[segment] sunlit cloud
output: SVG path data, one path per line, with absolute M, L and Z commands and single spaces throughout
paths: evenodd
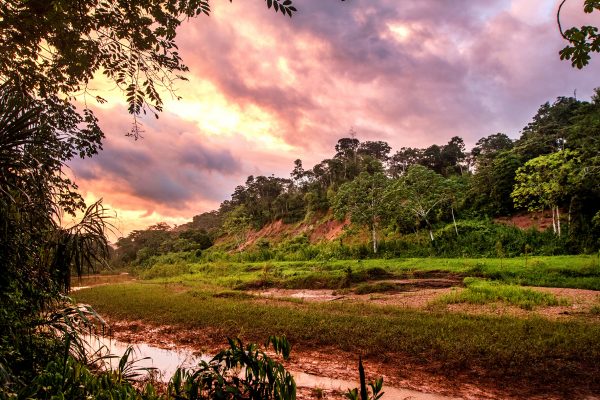
M 98 80 L 92 87 L 109 103 L 95 106 L 107 137 L 104 151 L 96 158 L 73 163 L 72 170 L 85 196 L 102 197 L 120 214 L 124 233 L 162 220 L 174 224 L 216 207 L 250 174 L 288 176 L 294 159 L 301 158 L 306 168 L 331 155 L 336 141 L 353 127 L 361 140 L 387 140 L 393 148 L 442 144 L 458 134 L 470 147 L 483 136 L 502 131 L 515 139 L 543 102 L 576 92 L 579 98 L 588 98 L 598 83 L 595 72 L 600 59 L 593 59 L 590 67 L 580 72 L 558 58 L 558 51 L 565 46 L 554 20 L 559 1 L 537 2 L 526 0 L 455 1 L 419 0 L 354 0 L 347 2 L 299 2 L 300 11 L 291 19 L 275 15 L 260 4 L 215 2 L 213 15 L 184 22 L 178 36 L 180 53 L 190 68 L 186 81 L 176 83 L 178 100 L 163 91 L 164 112 L 159 119 L 144 118 L 144 139 L 137 142 L 123 136 L 132 126 L 122 94 L 111 84 Z M 566 26 L 579 25 L 590 18 L 581 12 L 581 2 L 568 2 L 563 15 Z

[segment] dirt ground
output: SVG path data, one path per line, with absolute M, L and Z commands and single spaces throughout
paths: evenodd
M 537 315 L 552 319 L 563 319 L 577 316 L 586 315 L 593 317 L 590 313 L 591 308 L 600 304 L 600 292 L 591 290 L 560 288 L 528 287 L 533 290 L 546 292 L 567 300 L 568 305 L 557 306 L 537 307 L 532 310 L 527 310 L 501 302 L 483 305 L 461 304 L 452 304 L 446 305 L 436 304 L 435 300 L 441 296 L 456 291 L 460 291 L 465 289 L 455 286 L 455 280 L 439 278 L 437 279 L 419 279 L 379 281 L 397 284 L 399 289 L 396 291 L 380 293 L 358 294 L 351 291 L 327 290 L 270 289 L 259 291 L 249 291 L 250 294 L 267 299 L 280 299 L 291 298 L 309 302 L 347 301 L 371 304 L 402 307 L 414 309 L 446 309 L 453 312 L 463 312 L 471 314 L 526 316 Z M 403 284 L 407 284 L 407 288 L 402 289 Z
M 589 311 L 600 303 L 600 293 L 592 290 L 535 287 L 531 289 L 550 293 L 567 301 L 568 305 L 536 308 L 530 311 L 502 303 L 482 305 L 462 304 L 440 304 L 434 300 L 449 292 L 465 290 L 459 286 L 461 281 L 458 277 L 442 276 L 432 278 L 382 281 L 393 285 L 395 290 L 379 293 L 357 294 L 351 290 L 316 290 L 272 289 L 247 292 L 267 302 L 279 302 L 289 298 L 304 302 L 321 302 L 340 301 L 429 310 L 443 310 L 473 314 L 526 316 L 537 315 L 556 320 L 572 318 L 600 318 Z M 400 355 L 387 355 L 383 353 L 377 358 L 368 358 L 364 361 L 367 379 L 384 378 L 384 388 L 416 391 L 410 394 L 393 397 L 386 395 L 383 399 L 523 399 L 600 399 L 586 393 L 561 395 L 560 388 L 554 391 L 544 387 L 537 390 L 523 382 L 498 382 L 482 374 L 450 373 L 441 365 L 424 364 L 423 361 Z M 225 346 L 224 333 L 216 329 L 182 329 L 178 326 L 155 326 L 139 321 L 107 320 L 111 329 L 109 335 L 122 342 L 131 343 L 144 343 L 164 349 L 188 348 L 199 354 L 214 354 Z M 290 370 L 326 378 L 357 382 L 357 354 L 345 352 L 338 349 L 297 344 L 293 350 L 291 359 L 285 365 Z M 344 393 L 336 389 L 300 386 L 298 392 L 298 399 L 345 399 Z M 559 394 L 535 396 L 535 393 L 550 393 Z M 90 284 L 95 285 L 105 283 L 98 281 Z M 295 306 L 293 302 L 286 302 L 291 307 Z

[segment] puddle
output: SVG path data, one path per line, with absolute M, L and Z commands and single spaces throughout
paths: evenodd
M 158 378 L 166 383 L 179 367 L 192 368 L 201 360 L 209 361 L 212 357 L 205 355 L 200 356 L 189 349 L 182 348 L 172 349 L 163 349 L 143 343 L 133 344 L 134 352 L 134 359 L 140 360 L 135 364 L 135 368 L 156 368 L 159 372 Z M 358 382 L 319 376 L 289 369 L 293 376 L 299 388 L 316 388 L 346 393 L 348 389 L 358 387 Z M 445 396 L 386 386 L 384 381 L 384 393 L 383 399 L 440 400 L 459 399 Z M 120 357 L 130 345 L 113 339 L 104 337 L 105 338 L 89 338 L 92 348 L 106 347 L 110 353 Z M 113 369 L 118 366 L 119 358 L 110 359 L 110 364 Z
M 159 379 L 167 382 L 179 367 L 188 368 L 192 368 L 201 360 L 211 360 L 208 356 L 200 356 L 187 349 L 164 349 L 149 345 L 145 343 L 130 344 L 118 341 L 114 339 L 105 337 L 87 337 L 86 339 L 90 344 L 90 348 L 97 349 L 103 346 L 107 349 L 108 353 L 118 357 L 107 360 L 107 365 L 114 369 L 118 366 L 120 357 L 124 354 L 128 347 L 133 347 L 133 353 L 130 359 L 135 360 L 135 368 L 155 368 L 159 373 Z
M 334 390 L 346 393 L 348 389 L 359 387 L 359 382 L 354 382 L 338 379 L 317 376 L 301 372 L 290 370 L 298 387 L 318 388 L 328 390 Z M 448 397 L 440 395 L 426 393 L 405 389 L 391 387 L 386 385 L 384 380 L 383 390 L 384 394 L 382 399 L 429 400 L 447 400 L 454 399 L 458 400 L 461 398 Z
M 71 292 L 89 288 L 103 285 L 121 283 L 133 281 L 136 279 L 128 273 L 120 273 L 122 274 L 106 275 L 95 274 L 93 275 L 84 275 L 80 277 L 73 277 L 71 280 Z

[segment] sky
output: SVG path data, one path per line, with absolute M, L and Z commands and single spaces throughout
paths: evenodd
M 359 140 L 386 140 L 395 152 L 402 147 L 426 147 L 432 144 L 445 144 L 453 136 L 461 136 L 469 149 L 481 138 L 501 131 L 515 139 L 543 103 L 576 93 L 578 99 L 588 100 L 599 83 L 600 54 L 583 70 L 572 69 L 569 62 L 559 60 L 558 51 L 565 46 L 556 26 L 557 0 L 346 0 L 294 0 L 299 11 L 291 19 L 272 12 L 262 0 L 212 0 L 212 14 L 183 22 L 176 38 L 184 61 L 190 70 L 185 81 L 176 82 L 178 100 L 165 93 L 165 107 L 159 119 L 143 119 L 143 138 L 136 141 L 125 135 L 133 124 L 122 95 L 98 82 L 96 88 L 108 102 L 94 107 L 106 136 L 101 154 L 89 159 L 72 161 L 69 170 L 88 203 L 100 199 L 114 212 L 117 237 L 162 221 L 174 226 L 190 221 L 193 216 L 217 208 L 249 174 L 288 177 L 295 159 L 301 158 L 306 169 L 333 155 L 336 141 L 354 130 Z M 568 0 L 562 17 L 563 25 L 598 24 L 596 16 L 583 15 L 582 0 Z

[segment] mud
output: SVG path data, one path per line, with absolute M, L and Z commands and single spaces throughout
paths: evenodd
M 383 352 L 376 357 L 367 357 L 364 362 L 368 380 L 384 377 L 384 388 L 396 388 L 439 397 L 416 397 L 411 394 L 401 397 L 387 396 L 383 399 L 458 398 L 467 400 L 476 399 L 596 399 L 587 392 L 570 391 L 563 393 L 564 388 L 558 383 L 555 389 L 546 383 L 542 387 L 532 382 L 514 381 L 507 377 L 505 382 L 475 371 L 449 371 L 445 366 L 399 354 L 389 355 Z M 109 321 L 113 338 L 126 343 L 142 343 L 159 348 L 178 351 L 185 350 L 197 355 L 206 354 L 215 354 L 226 345 L 224 332 L 213 328 L 193 329 L 167 325 L 159 326 L 147 324 L 142 321 L 114 321 Z M 357 369 L 358 355 L 331 347 L 316 346 L 306 343 L 298 343 L 293 347 L 291 359 L 284 364 L 288 370 L 302 373 L 334 381 L 340 380 L 353 383 L 357 381 Z M 318 380 L 315 387 L 300 387 L 298 399 L 344 399 L 345 389 L 332 386 L 319 387 Z
M 443 305 L 436 302 L 438 298 L 457 290 L 463 290 L 454 279 L 441 278 L 437 279 L 412 279 L 377 281 L 379 283 L 384 282 L 390 284 L 390 288 L 383 292 L 376 292 L 364 294 L 357 294 L 349 290 L 274 289 L 247 291 L 248 294 L 267 300 L 296 299 L 306 302 L 319 302 L 342 301 L 356 302 L 416 309 L 445 310 L 453 312 L 459 312 L 477 315 L 503 315 L 523 317 L 537 315 L 552 319 L 565 319 L 584 316 L 588 318 L 600 318 L 600 315 L 591 314 L 592 308 L 600 304 L 600 293 L 592 290 L 559 288 L 528 287 L 533 290 L 550 293 L 559 298 L 567 300 L 568 305 L 552 306 L 540 306 L 530 310 L 525 310 L 519 307 L 500 302 L 482 305 L 464 304 L 455 304 Z
M 143 368 L 152 369 L 153 377 L 159 382 L 166 383 L 179 367 L 190 369 L 194 367 L 200 360 L 209 361 L 211 356 L 206 354 L 202 354 L 188 347 L 176 347 L 168 349 L 153 346 L 146 343 L 126 343 L 110 338 L 97 338 L 89 337 L 91 346 L 104 347 L 110 354 L 119 355 L 124 354 L 129 346 L 133 346 L 133 353 L 130 360 L 135 360 L 134 367 L 138 372 Z M 348 390 L 359 386 L 356 376 L 344 380 L 345 375 L 352 376 L 353 371 L 349 369 L 347 374 L 336 374 L 336 377 L 322 376 L 314 373 L 321 373 L 322 369 L 305 368 L 310 364 L 288 363 L 287 368 L 294 377 L 299 391 L 299 399 L 345 399 L 344 393 Z M 444 396 L 439 394 L 422 392 L 405 388 L 392 387 L 389 384 L 385 386 L 384 399 L 446 400 L 459 398 Z M 106 363 L 113 368 L 118 367 L 119 357 L 105 359 Z M 302 370 L 293 369 L 298 367 L 303 368 Z M 315 365 L 314 361 L 309 365 Z M 323 364 L 322 360 L 317 364 Z

